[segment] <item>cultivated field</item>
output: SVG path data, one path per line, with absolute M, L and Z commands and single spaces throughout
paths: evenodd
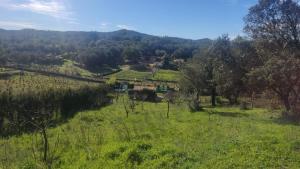
M 79 88 L 85 86 L 94 86 L 98 85 L 97 83 L 85 82 L 76 80 L 72 80 L 67 78 L 46 76 L 33 73 L 18 73 L 17 75 L 9 76 L 10 77 L 0 79 L 0 92 L 2 92 L 10 90 L 14 93 L 27 92 L 31 92 L 42 91 L 48 89 L 60 89 Z

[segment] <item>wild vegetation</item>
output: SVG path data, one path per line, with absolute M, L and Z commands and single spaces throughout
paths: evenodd
M 112 168 L 234 168 L 255 168 L 259 167 L 266 168 L 299 168 L 299 137 L 300 131 L 298 125 L 280 123 L 278 113 L 268 111 L 264 109 L 242 110 L 230 107 L 205 108 L 202 112 L 191 113 L 184 104 L 171 104 L 169 118 L 167 118 L 167 103 L 144 103 L 144 111 L 140 102 L 132 113 L 129 109 L 129 115 L 127 119 L 121 98 L 118 102 L 98 110 L 80 112 L 67 123 L 49 130 L 50 155 L 53 168 Z M 44 164 L 40 162 L 40 148 L 42 140 L 34 134 L 24 134 L 24 135 L 1 140 L 0 159 L 3 168 L 41 168 Z

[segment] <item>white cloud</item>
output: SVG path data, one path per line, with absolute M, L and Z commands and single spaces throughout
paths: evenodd
M 38 28 L 38 26 L 32 23 L 26 22 L 9 21 L 0 21 L 0 26 L 1 28 L 10 29 L 23 29 L 27 28 L 34 29 Z
M 106 22 L 102 22 L 100 25 L 100 30 L 107 30 L 110 26 L 111 24 Z
M 133 30 L 137 30 L 135 27 L 127 25 L 121 24 L 116 26 L 116 27 L 120 29 Z
M 45 15 L 53 17 L 58 19 L 69 20 L 77 20 L 73 18 L 73 12 L 67 8 L 67 7 L 63 0 L 27 0 L 24 2 L 19 3 L 15 3 L 10 0 L 3 0 L 3 2 L 1 2 L 1 6 L 10 9 L 14 10 L 18 10 L 31 11 L 31 12 Z

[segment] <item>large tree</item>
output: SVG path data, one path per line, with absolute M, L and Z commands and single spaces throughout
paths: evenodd
M 203 48 L 196 53 L 195 55 L 195 59 L 197 59 L 198 64 L 202 66 L 202 67 L 197 70 L 202 72 L 201 74 L 203 79 L 204 85 L 204 89 L 206 89 L 206 93 L 208 94 L 209 93 L 211 97 L 211 104 L 212 106 L 216 106 L 216 102 L 217 90 L 216 91 L 217 85 L 216 81 L 217 73 L 217 66 L 218 68 L 217 58 L 216 58 L 212 55 L 211 54 L 211 48 L 210 47 L 204 48 Z
M 179 83 L 181 91 L 181 92 L 189 102 L 189 106 L 192 111 L 199 111 L 201 107 L 200 106 L 200 99 L 201 93 L 205 90 L 206 86 L 206 80 L 205 67 L 203 62 L 196 58 L 194 58 L 190 60 L 180 68 L 181 73 L 182 75 L 181 79 Z
M 240 45 L 238 41 L 231 41 L 227 35 L 223 35 L 217 39 L 213 45 L 210 50 L 210 54 L 215 60 L 215 79 L 217 86 L 218 93 L 223 96 L 227 98 L 230 102 L 230 104 L 235 104 L 238 102 L 238 98 L 243 91 L 244 91 L 245 87 L 243 80 L 246 74 L 246 69 L 244 69 L 243 64 L 247 58 L 242 55 L 238 51 L 242 50 Z
M 263 65 L 253 70 L 250 74 L 252 79 L 257 79 L 266 84 L 267 89 L 274 91 L 282 102 L 283 102 L 286 110 L 283 114 L 284 116 L 295 119 L 300 119 L 299 105 L 300 95 L 300 26 L 300 6 L 295 0 L 260 0 L 257 5 L 251 7 L 249 13 L 245 18 L 246 25 L 244 30 L 256 41 L 256 48 L 263 61 Z

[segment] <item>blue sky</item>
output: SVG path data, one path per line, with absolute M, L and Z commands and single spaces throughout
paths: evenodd
M 149 34 L 163 36 L 171 36 L 194 39 L 207 38 L 215 38 L 222 34 L 227 33 L 232 37 L 243 34 L 243 18 L 247 13 L 249 8 L 257 2 L 257 0 L 0 0 L 0 28 L 9 29 L 19 29 L 28 28 L 48 30 L 57 30 L 64 31 L 71 30 L 108 32 L 120 29 L 126 29 L 133 30 Z

